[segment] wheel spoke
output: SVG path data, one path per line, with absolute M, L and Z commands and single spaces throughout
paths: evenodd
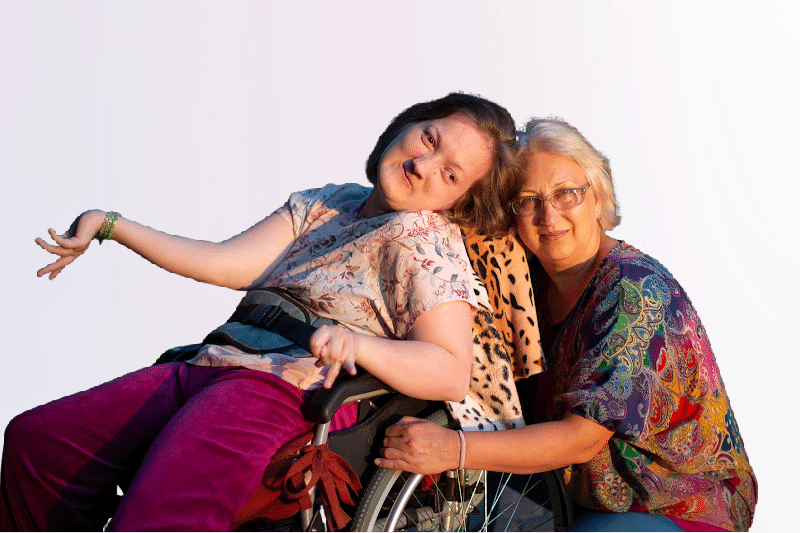
M 560 505 L 554 509 L 550 502 L 563 503 L 564 498 L 563 489 L 553 488 L 553 473 L 524 476 L 473 471 L 448 471 L 436 476 L 419 476 L 379 468 L 365 488 L 351 525 L 351 530 L 366 531 L 497 531 L 502 530 L 551 531 L 557 525 L 563 525 L 565 512 Z M 428 418 L 442 425 L 447 424 L 447 415 L 441 411 Z M 550 490 L 557 490 L 554 496 Z

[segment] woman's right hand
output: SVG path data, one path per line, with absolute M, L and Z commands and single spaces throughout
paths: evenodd
M 51 244 L 39 237 L 34 241 L 43 249 L 55 255 L 59 256 L 57 260 L 37 271 L 37 276 L 41 277 L 49 273 L 49 280 L 54 279 L 63 269 L 86 251 L 94 237 L 101 228 L 105 215 L 104 211 L 95 210 L 85 212 L 76 218 L 67 231 L 61 235 L 56 234 L 55 230 L 51 228 L 47 231 L 55 244 Z
M 419 474 L 435 474 L 458 467 L 461 443 L 456 432 L 430 421 L 406 416 L 396 423 L 386 428 L 383 443 L 379 458 L 375 459 L 375 464 L 382 468 L 401 470 Z

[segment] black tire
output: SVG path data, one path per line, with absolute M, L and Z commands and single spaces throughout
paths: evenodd
M 543 531 L 560 530 L 571 522 L 571 507 L 558 472 L 520 476 L 481 471 L 451 471 L 441 474 L 435 482 L 430 476 L 421 476 L 393 470 L 378 469 L 367 485 L 357 507 L 350 528 L 354 531 L 498 531 L 506 530 Z M 448 417 L 444 409 L 433 413 L 428 419 L 444 426 L 448 425 Z

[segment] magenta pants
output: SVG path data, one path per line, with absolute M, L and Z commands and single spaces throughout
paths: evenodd
M 284 443 L 314 427 L 299 411 L 306 393 L 269 373 L 237 367 L 202 367 L 177 362 L 142 369 L 94 388 L 49 403 L 26 412 L 13 419 L 6 430 L 0 487 L 0 525 L 3 530 L 100 530 L 112 515 L 109 530 L 227 531 L 239 511 L 253 495 L 272 456 Z M 348 427 L 355 422 L 355 405 L 342 407 L 332 422 L 332 430 Z M 116 485 L 126 488 L 120 503 Z

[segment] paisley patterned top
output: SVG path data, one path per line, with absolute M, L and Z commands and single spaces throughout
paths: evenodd
M 451 301 L 464 301 L 476 308 L 477 302 L 470 266 L 459 228 L 434 212 L 402 211 L 371 218 L 358 218 L 360 209 L 373 189 L 354 184 L 332 185 L 292 194 L 286 204 L 275 212 L 291 223 L 296 239 L 284 259 L 258 287 L 283 287 L 320 316 L 332 318 L 354 331 L 390 338 L 405 338 L 417 317 L 434 306 Z M 206 346 L 190 363 L 213 366 L 242 366 L 271 372 L 304 389 L 318 388 L 326 370 L 314 366 L 315 359 L 296 354 L 248 354 L 229 346 Z
M 546 355 L 550 358 L 546 381 L 542 385 L 555 400 L 549 407 L 549 419 L 559 418 L 567 410 L 615 431 L 607 446 L 589 462 L 571 466 L 565 477 L 575 501 L 587 507 L 612 512 L 650 512 L 715 526 L 728 530 L 749 529 L 757 497 L 757 484 L 705 330 L 685 291 L 659 262 L 622 242 L 607 255 L 578 302 L 557 331 L 548 325 L 543 308 L 540 319 Z

